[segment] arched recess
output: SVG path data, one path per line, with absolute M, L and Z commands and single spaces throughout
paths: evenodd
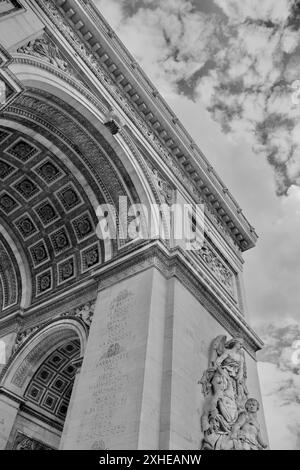
M 86 206 L 84 212 L 95 212 L 98 204 L 109 203 L 117 207 L 119 196 L 127 195 L 129 203 L 143 203 L 149 210 L 151 204 L 160 202 L 160 194 L 147 172 L 143 158 L 124 138 L 125 128 L 115 138 L 104 125 L 105 113 L 110 110 L 106 102 L 94 97 L 86 87 L 52 66 L 23 56 L 19 61 L 16 53 L 15 62 L 11 62 L 10 69 L 25 90 L 7 106 L 0 120 L 0 147 L 3 142 L 3 152 L 12 158 L 3 157 L 16 168 L 5 181 L 7 193 L 12 188 L 11 194 L 18 204 L 7 216 L 7 226 L 11 220 L 8 232 L 16 236 L 28 259 L 32 290 L 30 302 L 35 311 L 42 305 L 40 314 L 45 303 L 54 304 L 58 295 L 68 293 L 74 286 L 80 290 L 82 281 L 86 281 L 91 271 L 82 269 L 82 255 L 89 246 L 81 247 L 74 226 L 77 215 L 66 209 L 60 193 L 70 179 L 72 187 Z M 18 400 L 23 408 L 22 414 L 34 409 L 33 403 L 28 403 L 31 384 L 35 383 L 35 375 L 56 351 L 69 341 L 80 341 L 81 356 L 84 350 L 83 344 L 86 340 L 83 329 L 78 328 L 78 321 L 63 319 L 45 327 L 33 337 L 26 341 L 12 358 L 1 382 L 1 389 Z M 20 195 L 19 181 L 22 171 L 21 164 L 28 178 L 37 185 L 37 192 L 25 202 L 29 222 L 33 222 L 33 233 L 23 233 L 22 195 Z M 47 159 L 55 163 L 58 171 L 54 186 L 50 180 L 46 187 L 40 166 Z M 58 250 L 53 241 L 57 233 L 65 224 L 71 228 L 65 238 L 74 242 L 67 249 Z M 74 276 L 61 282 L 60 269 L 65 259 L 74 257 L 77 262 Z M 39 204 L 47 198 L 57 212 L 57 217 L 48 222 L 40 215 Z M 20 140 L 33 149 L 32 157 L 15 156 L 16 152 L 15 146 Z M 127 244 L 106 245 L 103 260 L 107 261 Z M 35 419 L 45 413 L 35 409 Z M 47 414 L 49 427 L 52 418 Z M 51 317 L 48 310 L 47 318 Z M 79 209 L 84 205 L 78 204 Z
M 15 54 L 16 61 L 10 65 L 10 69 L 14 74 L 18 81 L 28 90 L 34 90 L 45 93 L 56 98 L 58 102 L 63 103 L 69 107 L 72 108 L 90 124 L 89 129 L 90 134 L 100 133 L 116 154 L 119 160 L 126 169 L 129 178 L 128 181 L 132 180 L 132 184 L 136 191 L 138 200 L 145 205 L 156 203 L 160 200 L 159 191 L 152 185 L 149 177 L 141 165 L 141 160 L 137 154 L 134 155 L 122 138 L 114 137 L 111 133 L 104 125 L 108 112 L 111 111 L 111 106 L 107 101 L 104 95 L 97 98 L 93 94 L 85 85 L 73 77 L 40 59 L 35 57 L 25 58 L 20 54 Z
M 44 448 L 58 448 L 76 376 L 77 366 L 81 363 L 86 345 L 88 332 L 86 325 L 79 318 L 65 318 L 52 321 L 40 329 L 21 345 L 19 350 L 14 353 L 1 380 L 0 389 L 0 394 L 12 396 L 20 405 L 7 442 L 7 448 L 19 448 L 27 442 L 33 449 Z
M 148 174 L 142 157 L 124 139 L 124 130 L 116 137 L 104 126 L 106 107 L 89 92 L 86 87 L 72 79 L 66 74 L 49 65 L 42 64 L 38 59 L 32 60 L 23 57 L 21 61 L 11 64 L 11 70 L 24 88 L 23 93 L 14 100 L 13 104 L 9 105 L 0 121 L 0 126 L 9 133 L 14 133 L 38 150 L 37 156 L 25 163 L 25 170 L 29 172 L 30 161 L 33 161 L 34 182 L 41 187 L 45 182 L 40 180 L 40 176 L 37 172 L 38 159 L 43 160 L 47 153 L 61 165 L 62 171 L 74 180 L 74 184 L 86 198 L 87 210 L 94 215 L 94 224 L 97 224 L 96 210 L 101 203 L 114 205 L 118 214 L 118 196 L 127 196 L 129 205 L 133 203 L 144 204 L 150 213 L 151 204 L 160 202 L 160 194 Z M 63 289 L 87 277 L 94 266 L 86 267 L 86 263 L 81 261 L 89 247 L 85 245 L 77 259 L 72 261 L 72 252 L 68 254 L 69 267 L 58 261 L 52 241 L 52 233 L 39 219 L 35 220 L 36 208 L 33 204 L 33 215 L 29 213 L 29 220 L 35 224 L 38 232 L 45 233 L 44 241 L 32 238 L 20 239 L 21 246 L 26 242 L 32 280 L 32 302 L 53 294 L 55 289 Z M 105 239 L 102 260 L 107 261 L 127 243 Z M 57 204 L 56 195 L 60 189 L 53 190 L 52 182 L 39 197 L 46 199 L 46 192 Z M 39 260 L 32 259 L 32 249 L 44 250 L 44 257 Z M 59 279 L 61 266 L 73 274 L 69 279 Z M 10 157 L 13 135 L 5 140 L 8 148 L 4 150 Z M 77 240 L 71 228 L 71 235 L 65 234 L 72 242 L 75 252 Z M 19 221 L 19 215 L 13 219 L 12 230 Z M 41 292 L 40 283 L 46 286 L 45 292 Z M 19 210 L 22 210 L 22 196 L 19 200 Z M 18 197 L 14 186 L 12 195 Z M 67 222 L 74 226 L 74 218 Z M 55 258 L 51 257 L 51 250 L 55 252 Z M 97 242 L 95 231 L 94 247 Z M 61 213 L 61 221 L 66 216 Z M 59 200 L 58 207 L 62 206 Z M 20 235 L 19 230 L 15 232 Z

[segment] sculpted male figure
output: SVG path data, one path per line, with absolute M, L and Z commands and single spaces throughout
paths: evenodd
M 259 402 L 253 398 L 249 398 L 246 402 L 245 407 L 245 411 L 240 413 L 236 422 L 232 428 L 231 438 L 235 441 L 239 441 L 237 447 L 242 450 L 261 450 L 267 448 L 267 444 L 263 441 L 260 430 L 260 425 L 257 418 L 257 412 L 259 409 Z

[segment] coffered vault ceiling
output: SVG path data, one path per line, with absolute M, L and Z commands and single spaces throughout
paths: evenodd
M 100 122 L 96 127 L 76 109 L 50 93 L 32 88 L 28 89 L 15 99 L 13 105 L 6 108 L 3 117 L 7 120 L 0 127 L 0 231 L 3 226 L 14 241 L 20 258 L 24 260 L 32 283 L 31 305 L 70 288 L 89 277 L 90 272 L 107 259 L 107 250 L 111 251 L 109 257 L 117 252 L 117 243 L 113 240 L 110 248 L 97 238 L 96 231 L 97 222 L 96 209 L 99 204 L 108 203 L 118 207 L 119 196 L 127 195 L 131 204 L 141 201 L 122 156 L 110 134 Z M 5 285 L 8 281 L 0 272 L 0 317 L 18 310 L 19 298 L 13 299 L 9 305 L 5 299 Z M 6 257 L 14 267 L 15 274 L 10 268 L 9 282 L 20 287 L 19 276 L 19 268 L 14 256 L 10 253 Z M 2 253 L 6 250 L 3 244 Z M 21 296 L 19 289 L 16 295 Z
M 26 390 L 24 397 L 28 402 L 36 406 L 40 409 L 50 414 L 57 419 L 58 422 L 62 424 L 65 419 L 70 399 L 76 372 L 76 367 L 72 362 L 80 356 L 80 344 L 79 340 L 73 340 L 66 343 L 50 354 L 36 372 L 29 384 Z
M 95 233 L 97 218 L 88 198 L 72 174 L 50 151 L 27 136 L 15 131 L 1 127 L 0 133 L 0 224 L 2 218 L 15 235 L 26 254 L 32 275 L 33 289 L 33 301 L 55 289 L 56 293 L 61 288 L 83 277 L 93 268 L 100 264 L 104 257 L 103 247 Z M 18 269 L 12 255 L 5 244 L 0 239 L 1 263 L 0 274 L 2 281 L 1 305 L 3 311 L 9 307 L 13 307 L 17 302 Z

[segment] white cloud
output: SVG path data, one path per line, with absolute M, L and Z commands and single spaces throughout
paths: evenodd
M 166 1 L 150 0 L 134 3 L 134 12 L 128 15 L 128 2 L 124 0 L 98 0 L 99 7 L 107 15 L 125 43 L 160 90 L 166 95 L 170 87 L 174 92 L 179 85 L 179 92 L 187 92 L 186 88 L 191 87 L 191 94 L 204 102 L 224 131 L 234 134 L 234 139 L 246 140 L 253 145 L 255 151 L 264 155 L 274 168 L 278 193 L 286 193 L 291 184 L 298 184 L 300 177 L 300 147 L 298 134 L 291 129 L 300 123 L 300 106 L 292 106 L 291 82 L 300 77 L 300 64 L 299 59 L 300 39 L 297 31 L 288 23 L 294 1 L 284 0 L 214 0 L 225 15 L 219 14 L 212 10 L 210 14 L 194 7 L 193 1 L 171 0 Z
M 113 29 L 117 30 L 122 22 L 124 18 L 124 14 L 122 2 L 118 0 L 95 0 L 95 4 L 99 10 L 106 20 L 109 20 L 110 25 Z
M 300 177 L 300 147 L 298 134 L 292 130 L 300 124 L 300 106 L 292 106 L 291 82 L 300 77 L 300 64 L 299 60 L 300 40 L 298 33 L 288 23 L 293 2 L 289 0 L 225 0 L 214 0 L 224 15 L 212 11 L 208 13 L 196 8 L 192 1 L 172 0 L 165 1 L 151 0 L 134 3 L 135 9 L 128 15 L 128 2 L 124 0 L 98 0 L 98 5 L 110 20 L 127 46 L 165 96 L 170 90 L 186 93 L 189 86 L 192 97 L 204 102 L 214 118 L 234 139 L 246 140 L 253 146 L 255 151 L 265 156 L 274 168 L 278 194 L 286 193 L 291 184 L 298 184 Z
M 259 362 L 258 365 L 259 376 L 263 393 L 263 403 L 271 450 L 292 450 L 299 449 L 300 423 L 300 414 L 299 395 L 300 377 L 290 373 L 281 371 L 275 364 L 263 362 Z
M 180 0 L 164 2 L 151 0 L 140 2 L 121 0 L 98 0 L 98 4 L 110 23 L 118 25 L 117 32 L 130 50 L 136 57 L 196 140 L 233 192 L 260 235 L 257 247 L 244 255 L 247 261 L 245 267 L 246 284 L 252 316 L 278 317 L 284 314 L 298 315 L 298 291 L 300 244 L 299 232 L 300 228 L 298 190 L 296 186 L 290 186 L 288 198 L 277 199 L 273 196 L 274 184 L 271 178 L 271 168 L 275 168 L 277 181 L 285 188 L 292 183 L 300 185 L 300 124 L 299 120 L 300 106 L 291 106 L 291 89 L 271 86 L 282 74 L 282 50 L 286 49 L 286 37 L 295 37 L 291 29 L 281 28 L 281 32 L 275 32 L 273 40 L 260 57 L 240 53 L 239 42 L 236 38 L 239 26 L 228 27 L 224 19 L 214 11 L 211 15 L 191 9 L 191 3 Z M 200 68 L 206 57 L 213 58 L 216 62 L 206 75 L 197 78 L 193 84 L 193 98 L 197 97 L 196 102 L 191 101 L 186 90 L 177 87 L 178 81 L 194 73 L 197 60 Z M 204 108 L 211 107 L 215 118 L 226 127 L 231 127 L 231 133 L 226 137 L 222 135 L 221 128 L 212 122 Z M 233 114 L 230 123 L 223 107 L 214 106 L 220 97 L 221 105 L 226 105 Z M 266 155 L 268 150 L 273 167 L 269 166 L 265 160 L 259 158 L 261 154 Z M 257 122 L 263 123 L 260 128 L 260 143 L 255 133 Z M 235 79 L 239 91 L 234 94 L 230 89 Z M 180 31 L 174 31 L 174 26 L 179 23 L 178 14 L 181 19 Z M 272 2 L 265 8 L 261 0 L 258 7 L 266 12 Z M 129 4 L 136 8 L 128 13 L 125 8 Z M 249 27 L 255 37 L 256 30 L 250 22 Z M 287 13 L 282 12 L 281 21 L 286 21 Z M 163 31 L 172 39 L 168 44 Z M 190 24 L 193 31 L 193 35 L 188 34 Z M 257 28 L 261 35 L 262 26 L 258 24 Z M 255 145 L 256 154 L 249 150 Z M 273 69 L 269 59 L 274 59 Z M 266 84 L 261 77 L 268 77 Z M 178 47 L 177 57 L 173 51 Z M 271 33 L 266 30 L 266 39 Z M 280 172 L 282 162 L 284 171 Z
M 245 21 L 248 18 L 255 20 L 271 21 L 276 23 L 279 22 L 285 22 L 289 15 L 291 4 L 290 0 L 243 0 L 243 2 L 236 0 L 215 0 L 219 7 L 222 8 L 225 14 L 234 21 L 241 22 Z
M 260 361 L 258 364 L 258 368 L 262 391 L 265 416 L 271 445 L 272 449 L 300 449 L 300 360 L 300 355 L 297 354 L 297 361 L 295 361 L 294 352 L 300 352 L 300 322 L 287 318 L 281 320 L 275 323 L 262 323 L 260 327 L 260 333 L 265 343 L 265 347 L 260 354 Z

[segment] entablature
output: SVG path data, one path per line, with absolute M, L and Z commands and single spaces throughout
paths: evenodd
M 223 226 L 242 252 L 254 246 L 257 239 L 255 231 L 243 214 L 242 210 L 201 151 L 153 85 L 92 3 L 86 0 L 28 0 L 27 2 L 39 15 L 50 30 L 53 25 L 57 27 L 57 37 L 62 45 L 65 40 L 74 50 L 76 60 L 89 80 L 95 76 L 108 91 L 123 114 L 150 143 L 153 148 L 171 169 L 179 185 L 183 184 L 196 196 L 201 198 L 207 205 L 210 218 L 217 227 Z M 88 76 L 92 71 L 92 76 Z

